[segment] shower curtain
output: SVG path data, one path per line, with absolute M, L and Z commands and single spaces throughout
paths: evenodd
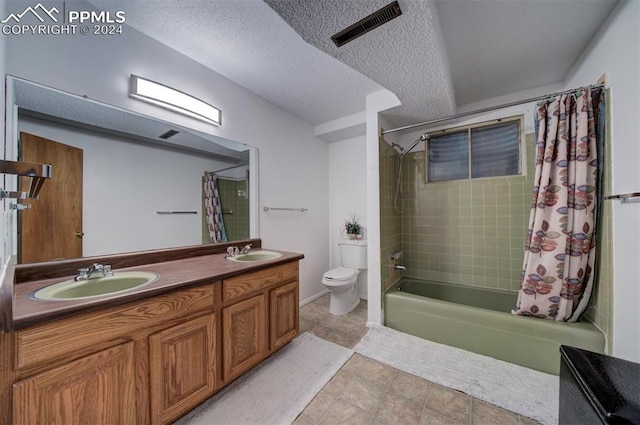
M 214 173 L 208 172 L 204 172 L 204 200 L 206 216 L 206 220 L 208 227 L 210 239 L 212 243 L 227 241 L 227 237 L 224 224 L 222 210 L 218 188 L 217 177 Z
M 586 308 L 593 290 L 597 219 L 600 197 L 604 116 L 604 102 L 602 88 L 582 90 L 559 96 L 538 104 L 536 120 L 536 164 L 532 202 L 521 280 L 521 286 L 514 314 L 571 322 L 577 321 Z

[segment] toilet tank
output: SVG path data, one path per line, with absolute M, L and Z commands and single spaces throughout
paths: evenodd
M 360 240 L 344 240 L 339 243 L 341 252 L 342 266 L 344 267 L 356 269 L 367 269 L 367 246 L 366 241 Z

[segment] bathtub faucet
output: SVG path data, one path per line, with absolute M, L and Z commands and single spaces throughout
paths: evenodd
M 403 265 L 396 264 L 392 267 L 397 270 L 406 271 L 406 267 Z

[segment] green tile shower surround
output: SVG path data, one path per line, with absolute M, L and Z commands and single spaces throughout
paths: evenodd
M 404 176 L 405 212 L 402 216 L 402 250 L 405 254 L 404 264 L 407 268 L 406 276 L 436 281 L 514 291 L 518 290 L 522 265 L 527 222 L 530 209 L 533 172 L 531 161 L 527 161 L 525 176 L 518 176 L 452 181 L 433 183 L 424 183 L 424 152 L 408 154 L 405 161 L 407 169 L 402 171 Z M 533 152 L 533 135 L 526 135 L 526 153 Z
M 247 239 L 249 236 L 249 201 L 248 196 L 242 196 L 247 193 L 248 180 L 231 180 L 218 177 L 218 185 L 221 202 L 223 209 L 223 215 L 227 236 L 229 241 Z M 228 213 L 233 210 L 233 213 Z
M 455 284 L 504 290 L 514 294 L 519 290 L 525 239 L 533 186 L 533 134 L 526 134 L 525 141 L 526 176 L 518 176 L 432 183 L 424 183 L 424 152 L 409 153 L 403 162 L 403 189 L 406 211 L 401 215 L 394 211 L 393 204 L 397 171 L 397 154 L 382 138 L 379 145 L 380 167 L 381 271 L 382 290 L 386 291 L 403 275 L 391 267 L 390 254 L 395 250 L 401 250 L 405 256 L 399 261 L 408 268 L 404 275 L 408 277 Z M 586 316 L 609 338 L 612 330 L 611 309 L 613 279 L 611 241 L 612 228 L 611 203 L 605 203 L 603 208 L 599 278 Z M 611 167 L 605 166 L 605 194 L 611 186 Z M 610 144 L 605 142 L 605 156 L 610 159 Z

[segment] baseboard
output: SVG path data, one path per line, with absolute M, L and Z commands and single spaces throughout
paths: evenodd
M 304 300 L 301 300 L 299 304 L 300 308 L 301 307 L 313 301 L 330 292 L 328 289 L 323 289 L 322 291 Z

